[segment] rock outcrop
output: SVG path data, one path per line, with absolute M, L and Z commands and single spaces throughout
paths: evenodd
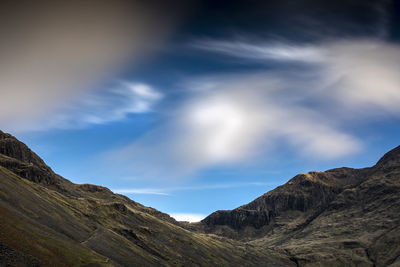
M 18 140 L 13 136 L 7 133 L 0 132 L 0 165 L 8 169 L 22 177 L 36 183 L 40 183 L 46 185 L 57 185 L 61 182 L 62 178 L 56 175 L 44 162 L 39 156 L 32 151 L 23 143 Z
M 362 170 L 358 170 L 347 168 L 341 168 L 322 172 L 315 171 L 298 175 L 293 178 L 284 185 L 280 186 L 247 204 L 230 211 L 217 211 L 205 218 L 202 222 L 208 232 L 214 232 L 218 231 L 218 226 L 227 226 L 239 232 L 249 227 L 258 230 L 264 228 L 265 233 L 273 229 L 266 227 L 274 222 L 274 218 L 281 216 L 285 216 L 286 213 L 295 212 L 301 213 L 305 219 L 309 216 L 313 216 L 328 206 L 346 187 L 355 185 L 363 180 L 368 169 Z M 256 236 L 261 235 L 256 230 Z M 232 237 L 232 231 L 228 236 Z M 249 237 L 247 231 L 245 237 Z

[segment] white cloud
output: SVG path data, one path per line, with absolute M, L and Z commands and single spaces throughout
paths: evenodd
M 186 191 L 191 191 L 212 190 L 227 189 L 241 187 L 247 187 L 274 186 L 278 186 L 278 184 L 265 182 L 242 182 L 238 183 L 233 183 L 211 184 L 205 185 L 183 186 L 170 187 L 154 188 L 127 188 L 113 189 L 112 191 L 116 193 L 123 194 L 140 194 L 161 195 L 170 196 L 173 192 Z
M 175 220 L 180 221 L 194 222 L 198 222 L 205 218 L 208 215 L 203 214 L 185 213 L 170 213 L 169 215 L 175 219 Z
M 168 196 L 171 194 L 162 191 L 162 189 L 146 188 L 130 188 L 128 189 L 115 189 L 111 190 L 115 193 L 120 194 L 137 194 L 154 195 L 159 195 Z
M 400 115 L 400 46 L 381 42 L 364 41 L 354 42 L 347 41 L 331 45 L 330 50 L 330 54 L 326 61 L 325 66 L 326 70 L 325 75 L 329 85 L 329 90 L 323 94 L 333 97 L 335 101 L 350 110 L 356 111 L 359 110 L 363 113 L 376 113 L 376 111 L 388 112 L 392 114 Z
M 258 62 L 273 60 L 288 62 L 296 61 L 319 67 L 321 72 L 317 81 L 327 86 L 321 90 L 321 85 L 313 84 L 314 93 L 321 93 L 322 97 L 329 98 L 333 97 L 337 104 L 354 110 L 362 108 L 362 113 L 367 109 L 379 109 L 393 113 L 400 114 L 400 77 L 400 46 L 396 44 L 391 44 L 376 40 L 347 40 L 332 42 L 323 42 L 319 44 L 305 45 L 278 43 L 250 43 L 242 41 L 233 41 L 203 40 L 192 43 L 194 47 L 201 49 Z
M 103 124 L 124 119 L 130 114 L 151 112 L 154 105 L 163 98 L 163 94 L 146 84 L 129 82 L 118 82 L 110 89 L 86 94 L 64 109 L 60 109 L 46 118 L 41 119 L 40 124 L 34 123 L 27 123 L 24 127 L 25 130 L 45 130 L 51 128 L 62 129 L 79 128 L 94 124 Z
M 196 96 L 194 102 L 190 103 L 184 111 L 183 127 L 188 135 L 178 140 L 181 145 L 182 159 L 191 159 L 198 164 L 198 168 L 221 163 L 237 162 L 252 156 L 261 147 L 267 147 L 270 143 L 282 138 L 295 146 L 305 155 L 325 159 L 330 159 L 345 156 L 359 151 L 361 145 L 357 139 L 332 127 L 316 112 L 301 105 L 294 100 L 287 96 L 292 92 L 285 92 L 283 87 L 278 91 L 274 88 L 270 88 L 274 83 L 269 81 L 269 76 L 265 74 L 243 76 L 238 78 L 224 79 L 211 91 L 207 91 L 204 95 Z
M 316 63 L 322 61 L 324 57 L 323 52 L 325 51 L 317 46 L 312 46 L 308 45 L 300 46 L 278 43 L 253 44 L 241 41 L 230 41 L 208 40 L 200 40 L 192 43 L 193 47 L 204 50 L 219 53 L 244 59 L 255 60 L 259 61 L 263 60 L 292 61 L 299 61 Z
M 70 118 L 80 120 L 84 123 L 91 123 L 100 124 L 123 119 L 129 114 L 134 113 L 143 113 L 152 111 L 152 106 L 163 97 L 163 94 L 157 91 L 148 85 L 141 83 L 123 82 L 113 90 L 109 90 L 106 94 L 102 94 L 89 96 L 82 102 L 80 109 L 83 116 L 79 116 L 79 114 L 75 114 Z M 86 113 L 90 113 L 87 115 L 83 115 Z
M 276 81 L 276 77 L 267 73 L 237 75 L 209 78 L 204 83 L 205 88 L 193 88 L 191 99 L 182 104 L 166 124 L 121 150 L 113 153 L 110 158 L 121 159 L 121 166 L 135 166 L 132 171 L 137 172 L 137 175 L 147 177 L 177 177 L 189 174 L 198 170 L 223 164 L 235 164 L 250 160 L 259 154 L 282 142 L 293 147 L 300 153 L 307 157 L 329 160 L 354 154 L 361 150 L 361 142 L 355 137 L 342 131 L 330 122 L 325 115 L 304 106 L 301 102 L 304 96 L 298 97 L 290 86 L 292 81 Z M 190 83 L 201 87 L 201 82 Z

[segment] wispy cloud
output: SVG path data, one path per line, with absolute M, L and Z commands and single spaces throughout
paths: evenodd
M 170 196 L 170 194 L 165 192 L 163 192 L 163 189 L 153 188 L 130 188 L 126 189 L 115 189 L 111 190 L 115 193 L 122 194 L 137 194 L 154 195 L 159 195 Z
M 378 112 L 389 113 L 400 116 L 400 76 L 397 74 L 400 73 L 400 46 L 396 44 L 390 44 L 382 42 L 373 42 L 369 41 L 353 42 L 348 41 L 335 44 L 329 47 L 331 50 L 330 56 L 326 61 L 325 66 L 326 70 L 323 75 L 329 86 L 324 93 L 326 97 L 330 97 L 348 111 L 357 112 L 358 115 L 365 116 L 365 113 L 372 115 Z M 360 114 L 360 110 L 364 115 Z
M 372 116 L 378 116 L 383 114 L 400 116 L 400 64 L 400 47 L 377 41 L 359 40 L 326 43 L 323 43 L 312 49 L 311 60 L 305 55 L 310 54 L 309 48 L 283 44 L 281 49 L 265 47 L 261 44 L 240 45 L 236 50 L 226 42 L 218 49 L 233 56 L 258 61 L 262 59 L 267 60 L 271 58 L 289 62 L 293 60 L 302 61 L 305 65 L 294 72 L 283 68 L 273 71 L 262 71 L 255 73 L 234 73 L 193 79 L 185 84 L 190 96 L 175 109 L 173 118 L 162 126 L 132 144 L 114 153 L 113 157 L 128 162 L 134 163 L 136 171 L 141 175 L 157 177 L 162 176 L 174 177 L 187 174 L 197 170 L 223 164 L 234 164 L 251 160 L 261 152 L 269 151 L 277 144 L 290 147 L 295 151 L 305 157 L 321 160 L 330 160 L 354 155 L 363 149 L 363 142 L 346 130 L 349 124 L 367 120 Z M 294 53 L 285 52 L 289 46 Z M 243 46 L 249 53 L 242 53 Z
M 266 145 L 277 138 L 283 138 L 288 140 L 309 156 L 313 155 L 329 159 L 343 156 L 358 150 L 360 145 L 356 139 L 334 128 L 325 122 L 323 117 L 312 110 L 302 106 L 294 100 L 284 96 L 283 88 L 276 92 L 278 84 L 265 73 L 257 75 L 244 76 L 236 78 L 232 77 L 219 82 L 214 88 L 196 96 L 192 102 L 185 106 L 183 113 L 182 127 L 181 132 L 184 128 L 187 134 L 179 139 L 176 147 L 180 148 L 182 159 L 189 159 L 197 164 L 196 168 L 216 164 L 239 161 L 252 156 L 259 146 Z
M 104 124 L 125 119 L 130 114 L 151 112 L 155 104 L 163 98 L 163 94 L 147 84 L 122 81 L 116 83 L 106 90 L 98 91 L 86 94 L 72 104 L 65 108 L 60 109 L 46 118 L 41 119 L 40 124 L 34 123 L 25 125 L 23 129 L 35 130 L 58 129 L 71 129 L 80 128 L 94 124 Z
M 154 188 L 131 188 L 113 189 L 112 191 L 116 193 L 123 194 L 140 194 L 161 195 L 170 196 L 173 192 L 186 191 L 194 191 L 211 190 L 226 189 L 242 187 L 248 187 L 271 186 L 275 186 L 279 185 L 275 183 L 261 182 L 241 182 L 239 183 L 231 183 L 213 184 L 205 185 L 183 186 L 170 187 Z
M 271 60 L 277 60 L 289 63 L 296 61 L 306 64 L 303 69 L 297 70 L 300 75 L 312 75 L 308 78 L 315 79 L 315 83 L 309 83 L 310 89 L 302 88 L 303 84 L 297 85 L 298 80 L 286 81 L 287 86 L 298 87 L 298 95 L 310 93 L 315 95 L 313 100 L 326 104 L 326 100 L 334 101 L 335 105 L 346 108 L 346 112 L 353 112 L 359 110 L 375 113 L 379 110 L 396 114 L 400 114 L 400 79 L 399 72 L 400 48 L 398 44 L 388 43 L 383 41 L 362 39 L 364 40 L 345 40 L 327 41 L 306 45 L 299 45 L 295 43 L 256 43 L 241 41 L 225 41 L 213 40 L 193 42 L 196 48 L 224 54 L 254 62 L 267 62 Z M 286 73 L 282 71 L 276 74 L 278 79 L 283 80 Z
M 223 164 L 233 164 L 248 161 L 279 143 L 291 146 L 299 153 L 306 157 L 329 160 L 354 154 L 360 150 L 362 146 L 358 139 L 336 127 L 335 122 L 327 119 L 328 114 L 323 114 L 302 104 L 307 94 L 307 89 L 308 82 L 297 78 L 297 88 L 291 87 L 291 83 L 296 81 L 285 76 L 280 81 L 275 75 L 266 73 L 235 75 L 212 78 L 210 83 L 204 80 L 205 89 L 197 88 L 191 96 L 191 100 L 184 103 L 177 111 L 172 121 L 148 134 L 131 145 L 113 153 L 110 157 L 114 160 L 121 159 L 121 166 L 135 166 L 134 170 L 139 176 L 170 177 L 187 175 L 197 170 Z M 302 90 L 302 94 L 298 94 L 295 90 Z
M 302 46 L 278 43 L 253 44 L 248 42 L 236 41 L 206 40 L 197 40 L 190 45 L 193 47 L 199 49 L 244 59 L 261 61 L 264 60 L 291 61 L 297 61 L 317 63 L 323 61 L 323 54 L 324 50 L 317 46 L 307 45 Z
M 102 124 L 123 119 L 128 115 L 134 113 L 144 113 L 152 111 L 153 106 L 163 97 L 163 94 L 145 83 L 119 82 L 111 89 L 101 93 L 88 95 L 79 102 L 72 110 L 62 111 L 65 117 L 64 122 L 66 126 L 74 127 L 74 125 L 85 124 Z

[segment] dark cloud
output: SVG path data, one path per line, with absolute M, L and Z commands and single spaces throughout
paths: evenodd
M 396 42 L 400 42 L 400 1 L 393 1 L 391 10 L 390 15 L 390 31 L 389 36 L 391 40 Z
M 233 1 L 200 1 L 198 12 L 186 29 L 187 33 L 195 35 L 206 35 L 214 37 L 223 37 L 228 35 L 252 34 L 256 36 L 273 36 L 286 39 L 307 41 L 330 37 L 338 37 L 382 35 L 386 33 L 388 25 L 391 19 L 390 14 L 395 1 L 389 0 L 368 1 L 360 0 L 328 0 L 324 1 L 312 0 L 300 0 L 296 1 L 286 0 L 263 1 L 251 0 L 245 1 L 235 0 Z

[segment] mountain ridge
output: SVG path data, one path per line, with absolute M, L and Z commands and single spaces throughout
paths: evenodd
M 245 210 L 249 216 L 255 216 L 253 211 L 266 211 L 260 215 L 264 218 L 263 222 L 267 223 L 274 214 L 274 211 L 276 207 L 272 208 L 272 213 L 264 210 L 268 207 L 263 206 L 264 203 L 269 201 L 264 199 L 270 197 L 273 193 L 278 192 L 279 196 L 282 196 L 282 188 L 286 186 L 295 185 L 299 185 L 305 188 L 312 186 L 314 190 L 318 185 L 323 190 L 327 188 L 332 188 L 335 196 L 338 192 L 339 187 L 353 186 L 365 180 L 368 173 L 370 174 L 374 172 L 377 168 L 387 170 L 391 170 L 400 167 L 400 145 L 388 152 L 372 167 L 368 167 L 360 169 L 355 169 L 346 167 L 331 169 L 324 172 L 318 171 L 313 171 L 306 173 L 297 175 L 281 186 L 264 194 L 247 204 L 241 206 L 231 211 L 236 213 L 240 210 Z M 330 193 L 325 191 L 320 194 L 322 192 L 313 192 L 317 194 L 316 198 L 320 199 L 322 202 L 315 204 L 311 204 L 309 199 L 300 199 L 290 198 L 286 201 L 289 207 L 283 207 L 302 211 L 306 211 L 310 205 L 317 206 L 324 206 L 333 200 Z M 218 216 L 219 214 L 229 212 L 229 210 L 223 210 L 212 213 L 201 221 L 206 224 L 212 224 L 212 221 L 216 219 L 214 216 Z M 240 223 L 240 222 L 236 222 L 233 228 L 247 226 Z M 259 228 L 263 225 L 253 225 L 257 228 Z
M 122 195 L 115 194 L 105 187 L 87 184 L 74 184 L 53 172 L 43 161 L 24 144 L 9 134 L 0 133 L 0 217 L 0 265 L 11 266 L 185 266 L 226 266 L 230 264 L 241 265 L 260 266 L 266 263 L 272 266 L 293 265 L 284 252 L 278 252 L 272 249 L 259 251 L 256 247 L 225 238 L 187 231 L 176 221 L 168 215 L 149 207 L 144 206 Z
M 197 224 L 190 226 L 192 230 L 219 235 L 246 241 L 261 247 L 278 248 L 284 249 L 299 266 L 308 265 L 312 266 L 318 262 L 322 262 L 326 265 L 383 266 L 396 266 L 400 265 L 400 195 L 400 145 L 384 155 L 374 166 L 362 169 L 340 168 L 328 170 L 324 172 L 315 171 L 297 175 L 283 185 L 268 192 L 251 202 L 229 211 L 216 211 Z M 389 253 L 385 254 L 386 249 Z

